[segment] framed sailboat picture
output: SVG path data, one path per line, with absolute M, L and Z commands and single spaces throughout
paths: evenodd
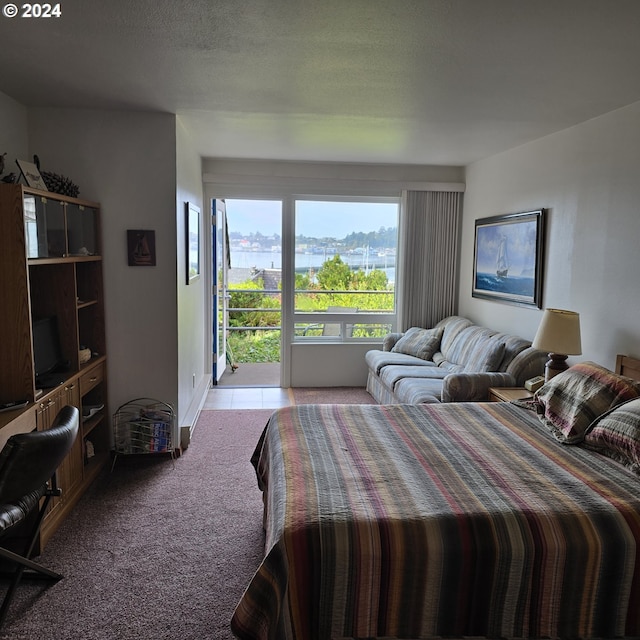
M 544 259 L 544 209 L 504 215 L 475 220 L 474 270 L 472 296 L 512 304 L 542 308 L 543 263 Z
M 155 230 L 127 230 L 127 244 L 128 266 L 156 266 L 156 257 L 155 234 Z

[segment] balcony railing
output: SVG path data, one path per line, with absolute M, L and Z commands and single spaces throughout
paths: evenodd
M 395 312 L 388 308 L 369 308 L 371 297 L 379 304 L 384 302 L 387 307 L 394 302 L 394 293 L 389 291 L 295 290 L 294 333 L 296 341 L 313 340 L 349 341 L 380 338 L 395 328 L 396 324 Z M 227 290 L 233 303 L 234 294 L 255 296 L 260 295 L 263 306 L 228 306 L 229 319 L 228 328 L 230 332 L 281 331 L 282 308 L 264 306 L 263 298 L 280 298 L 281 290 L 255 289 L 230 289 Z M 233 324 L 234 316 L 242 313 L 252 314 L 252 318 L 244 318 L 244 324 Z M 269 316 L 278 316 L 279 320 L 276 324 L 269 322 Z M 265 318 L 261 319 L 254 314 L 263 314 Z

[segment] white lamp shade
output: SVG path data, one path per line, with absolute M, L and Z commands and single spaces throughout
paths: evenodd
M 581 347 L 580 320 L 578 312 L 556 309 L 546 309 L 533 342 L 533 347 L 547 352 L 568 355 L 578 355 L 582 354 Z

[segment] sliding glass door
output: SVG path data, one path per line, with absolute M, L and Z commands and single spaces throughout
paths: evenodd
M 308 380 L 308 386 L 330 386 L 335 380 L 335 371 L 354 372 L 369 344 L 379 345 L 384 335 L 396 328 L 396 283 L 398 250 L 399 197 L 307 196 L 287 194 L 278 199 L 225 197 L 228 262 L 216 266 L 224 281 L 217 291 L 217 337 L 219 348 L 218 381 L 236 386 L 305 386 L 299 381 Z M 246 383 L 246 372 L 271 369 L 266 380 L 252 378 Z M 329 357 L 331 365 L 322 364 L 318 358 Z M 225 362 L 220 363 L 220 355 L 226 349 Z

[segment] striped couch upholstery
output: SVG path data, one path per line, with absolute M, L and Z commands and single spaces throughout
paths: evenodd
M 400 333 L 387 334 L 383 342 L 383 348 L 369 351 L 366 355 L 368 370 L 367 390 L 380 404 L 487 401 L 489 387 L 500 387 L 523 386 L 526 379 L 543 374 L 547 354 L 531 347 L 530 341 L 473 324 L 469 319 L 458 316 L 450 316 L 439 322 L 435 327 L 443 327 L 443 332 L 439 347 L 429 360 L 404 353 L 393 352 L 393 347 L 404 334 Z

